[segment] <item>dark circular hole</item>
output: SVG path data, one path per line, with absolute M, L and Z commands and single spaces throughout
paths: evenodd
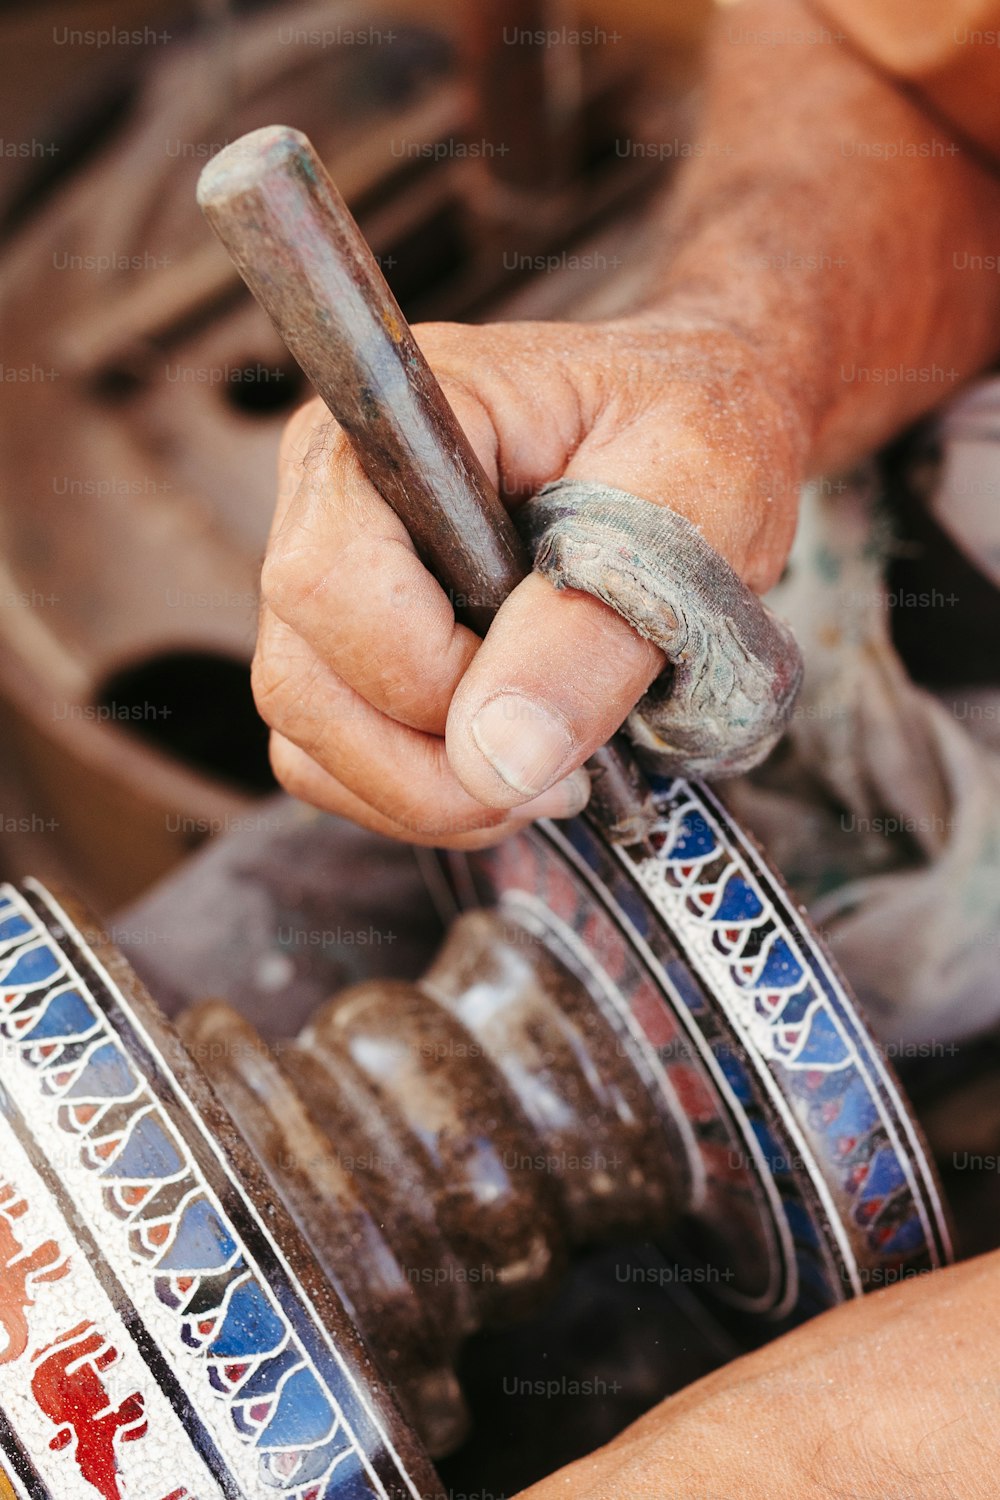
M 265 416 L 287 410 L 298 404 L 305 394 L 305 378 L 297 365 L 291 363 L 269 364 L 261 360 L 246 360 L 231 369 L 225 388 L 226 398 L 231 406 L 242 413 L 253 416 Z
M 198 770 L 250 793 L 266 793 L 276 787 L 267 756 L 268 730 L 256 711 L 251 691 L 249 668 L 245 662 L 209 652 L 191 650 L 169 652 L 126 666 L 107 679 L 97 700 L 100 720 L 117 725 Z

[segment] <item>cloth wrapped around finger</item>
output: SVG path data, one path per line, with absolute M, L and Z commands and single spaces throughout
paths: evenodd
M 534 568 L 558 589 L 575 588 L 600 599 L 666 653 L 668 665 L 628 717 L 625 727 L 636 746 L 657 770 L 708 779 L 737 775 L 762 762 L 784 732 L 801 682 L 803 664 L 791 629 L 761 602 L 690 521 L 675 512 L 607 485 L 562 479 L 543 488 L 517 515 L 519 527 L 534 556 Z

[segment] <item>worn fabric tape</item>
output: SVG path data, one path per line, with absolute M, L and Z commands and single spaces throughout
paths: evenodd
M 784 732 L 801 680 L 801 658 L 791 629 L 763 604 L 684 516 L 609 486 L 578 480 L 560 480 L 543 488 L 518 514 L 518 523 L 534 557 L 534 568 L 558 589 L 577 588 L 601 600 L 664 651 L 669 665 L 625 721 L 636 747 L 660 770 L 709 779 L 742 773 L 762 761 Z

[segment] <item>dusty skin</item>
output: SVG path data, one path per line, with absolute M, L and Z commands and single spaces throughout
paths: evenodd
M 804 475 L 856 459 L 983 364 L 1000 343 L 997 277 L 983 269 L 1000 230 L 1000 186 L 978 156 L 963 149 L 885 159 L 842 149 L 845 140 L 950 141 L 945 128 L 843 46 L 733 44 L 720 21 L 703 128 L 706 138 L 734 148 L 693 159 L 664 213 L 665 260 L 657 300 L 620 322 L 588 325 L 425 326 L 416 333 L 481 458 L 511 505 L 558 475 L 603 480 L 686 514 L 757 591 L 779 575 L 793 533 L 797 490 Z M 496 840 L 530 817 L 576 811 L 588 796 L 582 761 L 615 729 L 660 667 L 659 656 L 603 605 L 530 577 L 511 595 L 483 644 L 454 623 L 448 600 L 418 562 L 401 527 L 365 481 L 320 406 L 294 418 L 284 444 L 277 513 L 263 577 L 265 602 L 254 677 L 259 707 L 274 731 L 273 760 L 280 779 L 295 794 L 385 833 L 417 842 L 470 846 Z M 747 0 L 739 34 L 811 33 L 809 12 L 791 0 Z M 940 369 L 943 380 L 912 382 L 846 380 L 842 372 L 860 369 Z
M 1000 182 L 987 163 L 845 45 L 810 45 L 818 17 L 798 0 L 746 0 L 736 45 L 720 12 L 703 124 L 704 139 L 733 146 L 692 159 L 664 215 L 664 265 L 656 302 L 615 325 L 418 329 L 418 337 L 479 454 L 511 505 L 559 474 L 603 480 L 685 513 L 758 591 L 778 576 L 793 532 L 796 490 L 803 476 L 851 462 L 934 404 L 1000 349 L 1000 281 L 987 268 L 1000 240 Z M 494 840 L 538 812 L 569 812 L 587 793 L 574 771 L 625 715 L 659 667 L 655 654 L 602 606 L 529 579 L 514 592 L 482 645 L 454 622 L 449 604 L 315 405 L 292 421 L 284 446 L 278 508 L 264 575 L 265 603 L 254 681 L 261 710 L 273 728 L 275 770 L 291 792 L 384 832 L 420 842 L 468 845 Z M 605 1450 L 529 1490 L 530 1500 L 983 1500 L 997 1493 L 996 1419 L 1000 1386 L 1000 1269 L 995 1255 L 839 1309 L 667 1401 Z M 472 727 L 477 710 L 511 695 L 519 705 L 506 748 L 507 781 L 487 761 Z M 845 378 L 857 369 L 941 371 L 925 381 Z M 896 142 L 894 159 L 843 147 L 856 142 Z M 778 33 L 806 38 L 770 47 L 744 38 Z

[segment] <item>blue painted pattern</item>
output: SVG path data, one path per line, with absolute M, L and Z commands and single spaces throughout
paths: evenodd
M 159 1100 L 63 951 L 9 886 L 0 895 L 0 1034 L 15 1062 L 35 1077 L 39 1109 L 46 1109 L 76 1153 L 81 1170 L 101 1183 L 104 1202 L 119 1224 L 137 1278 L 145 1280 L 160 1305 L 173 1313 L 177 1348 L 197 1354 L 208 1408 L 225 1411 L 231 1438 L 253 1456 L 262 1495 L 283 1495 L 288 1500 L 366 1500 L 386 1492 L 369 1474 L 359 1442 L 346 1421 L 336 1390 L 321 1376 L 275 1296 L 254 1264 Z M 141 1280 L 132 1288 L 139 1306 L 144 1298 Z
M 700 980 L 718 997 L 753 1061 L 777 1081 L 794 1124 L 805 1128 L 813 1172 L 835 1192 L 834 1207 L 847 1219 L 868 1272 L 928 1268 L 949 1257 L 947 1230 L 932 1175 L 913 1139 L 905 1136 L 903 1113 L 891 1075 L 819 943 L 755 851 L 735 834 L 723 809 L 707 789 L 680 779 L 652 779 L 659 817 L 652 836 L 658 858 L 650 861 L 629 850 L 623 857 L 666 918 Z

